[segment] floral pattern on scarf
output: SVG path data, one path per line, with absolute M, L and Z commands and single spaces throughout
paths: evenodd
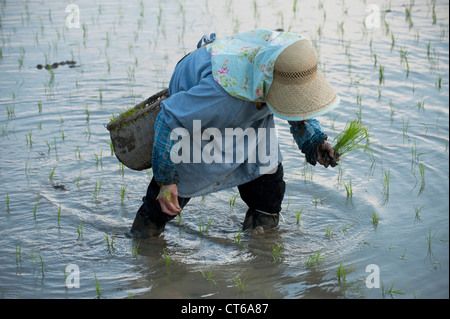
M 265 102 L 265 98 L 270 88 L 273 78 L 273 70 L 275 61 L 278 56 L 286 47 L 299 40 L 303 39 L 302 36 L 292 33 L 258 29 L 234 35 L 217 40 L 207 45 L 206 48 L 211 55 L 211 60 L 214 80 L 231 95 L 244 100 L 259 102 Z

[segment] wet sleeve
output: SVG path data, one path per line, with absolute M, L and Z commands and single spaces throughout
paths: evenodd
M 307 162 L 314 166 L 317 162 L 317 150 L 320 145 L 327 139 L 327 135 L 323 131 L 321 127 L 319 122 L 315 118 L 310 120 L 302 121 L 289 121 L 290 127 L 290 131 L 294 138 L 299 148 L 305 155 Z
M 155 135 L 152 153 L 152 168 L 154 177 L 158 184 L 162 185 L 175 184 L 179 184 L 179 177 L 174 164 L 170 158 L 170 152 L 176 141 L 170 139 L 171 130 L 165 121 L 161 113 L 156 117 L 155 128 Z

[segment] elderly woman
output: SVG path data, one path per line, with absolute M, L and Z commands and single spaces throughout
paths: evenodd
M 162 233 L 167 222 L 179 214 L 190 198 L 237 186 L 241 197 L 248 207 L 243 225 L 243 230 L 260 229 L 266 230 L 277 227 L 285 190 L 281 153 L 274 132 L 274 116 L 288 121 L 294 139 L 310 164 L 314 165 L 318 162 L 327 168 L 334 154 L 321 127 L 315 118 L 339 104 L 339 98 L 318 70 L 315 52 L 309 41 L 294 33 L 265 30 L 253 30 L 216 40 L 213 33 L 210 38 L 203 37 L 195 51 L 187 55 L 177 65 L 169 83 L 169 97 L 161 103 L 161 110 L 156 121 L 152 160 L 153 177 L 131 229 L 132 235 L 138 237 L 154 237 Z

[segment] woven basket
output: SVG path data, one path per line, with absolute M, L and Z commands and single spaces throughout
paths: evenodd
M 155 120 L 160 110 L 160 102 L 168 97 L 168 89 L 165 89 L 150 97 L 133 108 L 138 111 L 128 116 L 121 116 L 118 120 L 108 124 L 106 127 L 110 133 L 110 136 L 115 154 L 119 161 L 129 168 L 135 170 L 142 170 L 151 168 L 152 164 L 152 151 L 155 132 L 154 131 Z

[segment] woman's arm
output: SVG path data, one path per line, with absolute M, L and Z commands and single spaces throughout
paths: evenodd
M 171 131 L 160 112 L 156 119 L 155 126 L 155 135 L 152 154 L 152 168 L 154 177 L 160 188 L 160 192 L 157 198 L 163 212 L 166 214 L 173 216 L 179 214 L 181 210 L 178 201 L 177 183 L 179 182 L 179 177 L 174 164 L 170 158 L 170 153 L 172 148 L 176 141 L 170 139 Z
M 315 118 L 310 120 L 300 121 L 289 121 L 290 126 L 290 131 L 299 148 L 305 155 L 307 162 L 314 166 L 318 161 L 322 166 L 328 167 L 329 163 L 328 159 L 323 158 L 322 153 L 325 151 L 329 153 L 331 157 L 335 156 L 333 150 L 326 140 L 327 140 L 327 136 L 322 129 L 319 122 Z

